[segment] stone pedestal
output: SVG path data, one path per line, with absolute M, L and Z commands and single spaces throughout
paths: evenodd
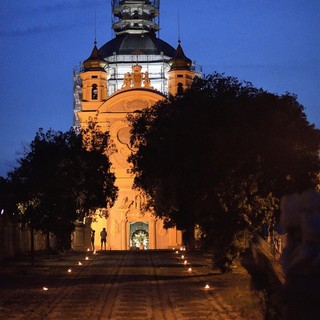
M 282 289 L 277 295 L 276 303 L 275 304 L 281 315 L 281 320 L 318 320 L 320 317 L 320 274 L 314 277 L 310 276 L 305 276 L 289 277 L 286 281 Z
M 84 251 L 88 249 L 86 248 L 90 248 L 90 229 L 87 224 L 80 223 L 76 223 L 75 230 L 73 233 L 72 248 L 73 250 L 78 251 Z

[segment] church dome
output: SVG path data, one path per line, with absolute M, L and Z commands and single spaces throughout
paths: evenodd
M 176 50 L 170 45 L 164 41 L 151 34 L 122 34 L 117 36 L 105 44 L 99 49 L 99 51 L 101 58 L 106 58 L 111 56 L 115 54 L 118 55 L 131 55 L 135 54 L 144 55 L 159 55 L 162 53 L 166 56 L 170 57 L 174 57 Z

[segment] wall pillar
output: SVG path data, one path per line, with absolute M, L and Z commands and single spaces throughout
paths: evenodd
M 121 223 L 121 249 L 123 250 L 127 250 L 127 232 L 126 227 L 127 223 L 126 220 L 122 220 Z
M 157 232 L 156 225 L 156 220 L 152 219 L 151 220 L 149 224 L 149 249 L 155 249 L 157 248 L 156 237 Z

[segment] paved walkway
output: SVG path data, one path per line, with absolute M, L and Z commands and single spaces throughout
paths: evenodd
M 223 320 L 242 319 L 235 306 L 231 306 L 223 299 L 214 283 L 214 275 L 209 268 L 210 260 L 198 254 L 190 254 L 184 251 L 153 251 L 111 251 L 92 253 L 75 253 L 50 257 L 37 257 L 35 268 L 30 268 L 27 260 L 15 260 L 0 264 L 0 319 L 75 319 L 110 319 L 114 320 L 129 319 L 153 319 L 158 320 L 169 319 L 210 319 Z M 209 284 L 209 288 L 204 287 Z

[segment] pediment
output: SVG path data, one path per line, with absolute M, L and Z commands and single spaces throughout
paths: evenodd
M 166 99 L 164 95 L 154 90 L 140 88 L 138 89 L 124 90 L 120 90 L 112 96 L 99 107 L 98 111 L 101 115 L 101 113 L 128 113 L 132 112 L 153 106 L 156 103 L 161 100 Z

